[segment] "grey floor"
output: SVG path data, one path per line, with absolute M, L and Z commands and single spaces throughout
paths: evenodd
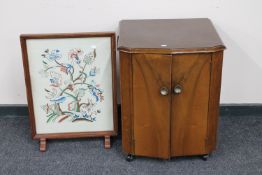
M 126 162 L 125 158 L 121 152 L 121 139 L 115 139 L 112 149 L 108 150 L 103 149 L 103 139 L 97 139 L 57 140 L 48 142 L 48 151 L 44 153 L 38 152 L 38 142 L 31 140 L 30 134 L 29 123 L 26 117 L 5 116 L 0 118 L 0 175 L 15 174 L 23 175 L 36 174 L 52 174 L 56 175 L 71 174 L 69 175 L 91 174 L 106 175 L 111 174 L 146 175 L 185 174 L 196 175 L 194 174 L 209 175 L 218 174 L 216 175 L 262 174 L 262 116 L 222 116 L 220 122 L 218 148 L 208 160 L 204 161 L 197 157 L 185 157 L 173 159 L 169 161 L 156 159 L 142 158 L 138 158 L 132 162 Z

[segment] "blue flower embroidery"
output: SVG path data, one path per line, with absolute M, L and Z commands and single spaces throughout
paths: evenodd
M 78 113 L 74 112 L 73 118 L 76 119 L 80 118 L 80 113 Z
M 94 70 L 90 70 L 89 75 L 90 76 L 96 76 L 96 72 Z
M 72 75 L 73 71 L 73 66 L 70 64 L 66 64 L 66 71 L 67 73 L 71 73 Z
M 49 59 L 52 60 L 57 60 L 61 58 L 61 55 L 59 50 L 52 50 L 50 54 L 48 56 Z
M 96 98 L 96 102 L 100 101 L 99 100 L 99 96 L 98 98 L 97 92 L 95 88 L 93 88 L 92 91 L 92 95 Z
M 57 97 L 53 99 L 49 100 L 52 102 L 59 103 L 57 104 L 63 103 L 66 99 L 66 97 L 64 96 L 60 96 L 58 97 Z
M 81 62 L 79 58 L 77 56 L 75 59 L 76 64 L 80 64 Z

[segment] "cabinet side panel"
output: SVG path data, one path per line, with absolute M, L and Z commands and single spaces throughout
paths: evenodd
M 132 144 L 132 93 L 132 65 L 131 54 L 126 53 L 124 52 L 120 52 L 120 79 L 121 109 L 122 132 L 122 148 L 125 153 L 133 153 Z
M 177 93 L 173 92 L 172 99 L 171 131 L 171 155 L 175 156 L 198 155 L 206 153 L 206 144 L 208 117 L 209 90 L 210 80 L 210 74 L 211 54 L 183 54 L 181 55 L 176 55 L 173 57 L 172 70 L 172 87 L 174 88 L 180 86 L 182 89 L 181 93 Z
M 218 124 L 219 110 L 220 97 L 221 81 L 222 70 L 223 56 L 223 52 L 221 51 L 222 52 L 217 52 L 212 54 L 212 62 L 211 75 L 210 92 L 209 107 L 208 126 L 208 135 L 207 148 L 210 152 L 216 149 L 217 131 Z
M 132 54 L 133 63 L 133 86 L 134 124 L 134 128 L 135 154 L 138 155 L 145 156 L 162 158 L 166 159 L 170 157 L 170 114 L 170 104 L 171 100 L 170 91 L 171 85 L 170 81 L 171 77 L 171 55 L 145 54 Z M 161 95 L 160 93 L 160 89 L 165 87 L 166 88 L 165 92 L 169 91 L 169 94 Z

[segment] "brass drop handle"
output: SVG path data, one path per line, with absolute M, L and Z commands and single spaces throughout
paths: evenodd
M 169 91 L 167 87 L 163 87 L 160 89 L 160 93 L 163 97 L 164 96 L 168 95 Z
M 175 89 L 173 90 L 175 94 L 179 94 L 182 93 L 182 89 L 181 85 L 177 85 L 173 88 Z

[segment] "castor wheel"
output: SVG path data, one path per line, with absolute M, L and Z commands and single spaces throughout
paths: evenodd
M 209 159 L 209 154 L 205 154 L 207 155 L 203 155 L 202 158 L 204 161 L 207 161 L 208 157 Z
M 128 154 L 126 158 L 126 161 L 130 162 L 134 160 L 134 156 L 132 154 Z

